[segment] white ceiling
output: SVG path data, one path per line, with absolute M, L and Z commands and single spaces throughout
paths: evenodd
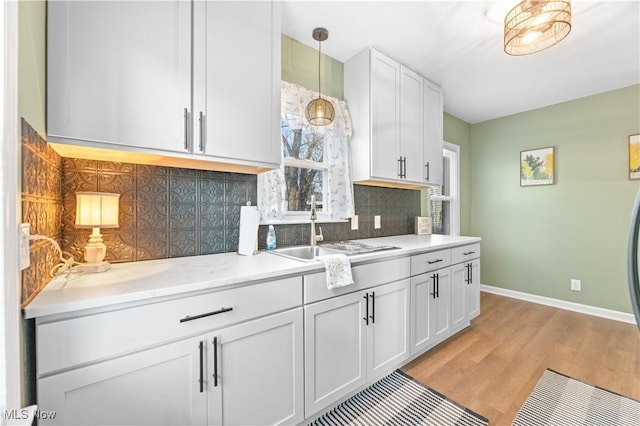
M 506 13 L 519 0 L 484 1 L 329 1 L 282 0 L 282 33 L 317 49 L 317 43 L 311 36 L 314 27 L 326 27 L 329 31 L 329 39 L 322 43 L 322 52 L 342 62 L 368 46 L 372 46 L 407 66 L 443 88 L 445 111 L 469 123 L 475 123 L 640 83 L 640 0 L 602 1 L 573 0 L 572 30 L 564 40 L 547 50 L 524 56 L 509 56 L 503 50 L 503 20 Z M 497 11 L 497 17 L 491 20 L 487 11 Z

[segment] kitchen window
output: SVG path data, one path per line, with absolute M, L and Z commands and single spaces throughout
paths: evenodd
M 317 98 L 318 94 L 301 86 L 283 81 L 281 85 L 281 135 L 282 159 L 280 169 L 258 174 L 258 207 L 261 213 L 261 223 L 282 223 L 309 222 L 310 201 L 311 195 L 316 195 L 316 208 L 319 221 L 328 221 L 345 220 L 353 215 L 354 209 L 348 141 L 351 134 L 351 125 L 346 102 L 335 98 L 323 96 L 333 103 L 335 111 L 334 121 L 328 126 L 310 126 L 303 114 L 307 105 L 312 99 Z
M 430 188 L 430 214 L 432 221 L 432 233 L 436 234 L 455 235 L 459 235 L 459 224 L 460 220 L 459 205 L 459 146 L 444 141 L 443 156 L 443 183 L 441 187 Z

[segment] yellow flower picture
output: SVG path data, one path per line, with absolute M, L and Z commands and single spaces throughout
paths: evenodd
M 640 179 L 640 134 L 629 135 L 629 179 Z
M 555 167 L 555 147 L 548 147 L 536 149 L 521 151 L 520 156 L 520 186 L 550 185 L 554 183 Z

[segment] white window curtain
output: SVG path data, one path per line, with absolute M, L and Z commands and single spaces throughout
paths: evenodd
M 327 211 L 329 220 L 342 220 L 352 217 L 354 213 L 353 188 L 350 174 L 351 166 L 349 139 L 351 135 L 351 122 L 346 102 L 332 97 L 322 96 L 332 102 L 335 110 L 335 117 L 333 122 L 325 128 L 325 156 L 327 165 L 328 207 Z M 258 205 L 263 223 L 286 220 L 286 186 L 284 174 L 284 164 L 281 160 L 280 168 L 258 175 Z M 290 127 L 298 129 L 309 125 L 305 118 L 305 109 L 308 103 L 317 97 L 317 93 L 294 83 L 281 81 L 281 118 L 286 121 Z

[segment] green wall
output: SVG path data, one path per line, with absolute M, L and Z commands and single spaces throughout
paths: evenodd
M 471 234 L 482 237 L 482 284 L 625 312 L 632 312 L 627 291 L 626 253 L 631 206 L 640 183 L 627 180 L 628 135 L 640 132 L 640 85 L 630 87 L 477 124 L 471 126 L 472 155 L 471 164 L 472 177 Z M 520 150 L 556 146 L 556 183 L 549 186 L 519 187 L 519 160 Z M 570 278 L 582 279 L 582 292 L 570 291 Z
M 19 69 L 18 80 L 18 111 L 19 117 L 24 117 L 29 123 L 42 137 L 46 136 L 46 79 L 45 75 L 46 45 L 46 2 L 35 1 L 20 1 L 18 10 L 19 16 L 19 44 L 18 65 Z
M 318 91 L 318 50 L 303 44 L 283 34 L 281 38 L 281 47 L 282 63 L 281 78 L 286 81 L 298 84 L 312 90 Z M 328 95 L 339 99 L 343 99 L 343 64 L 340 62 L 322 53 L 321 66 L 321 90 L 323 95 Z

